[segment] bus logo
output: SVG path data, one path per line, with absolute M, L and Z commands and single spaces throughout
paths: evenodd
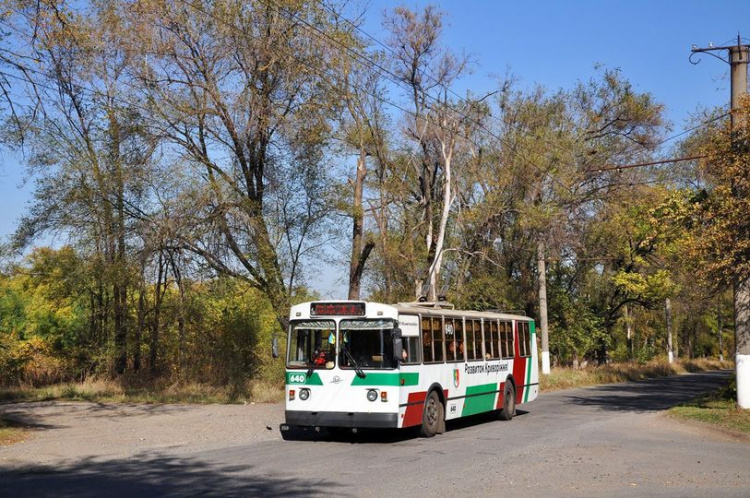
M 331 381 L 331 383 L 336 384 L 338 384 L 343 381 L 339 376 L 334 376 Z
M 460 381 L 459 380 L 459 371 L 458 369 L 454 369 L 453 376 L 454 383 L 454 387 L 458 388 L 459 386 Z

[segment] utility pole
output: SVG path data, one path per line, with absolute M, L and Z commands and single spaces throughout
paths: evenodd
M 635 358 L 634 353 L 634 346 L 635 340 L 634 335 L 632 329 L 632 321 L 630 317 L 629 309 L 626 304 L 624 307 L 624 317 L 626 326 L 627 334 L 627 343 L 630 356 L 630 361 L 633 362 Z
M 674 354 L 672 333 L 671 312 L 671 302 L 669 298 L 666 298 L 665 302 L 666 324 L 668 336 L 668 361 L 671 365 L 674 361 Z
M 721 310 L 721 295 L 719 295 L 717 305 L 717 325 L 718 333 L 719 355 L 719 359 L 723 364 L 724 359 L 723 352 L 723 348 L 722 327 L 723 329 Z
M 733 288 L 734 294 L 734 308 L 736 353 L 735 358 L 737 386 L 737 405 L 743 409 L 750 409 L 750 278 L 740 278 L 735 281 Z M 733 130 L 745 125 L 746 117 L 738 111 L 742 97 L 747 94 L 748 77 L 747 71 L 750 54 L 750 45 L 741 45 L 741 39 L 738 34 L 736 45 L 730 46 L 701 48 L 693 47 L 691 56 L 701 52 L 708 53 L 730 64 L 731 80 L 731 124 Z M 728 50 L 728 61 L 711 52 Z M 734 184 L 732 190 L 734 195 L 738 195 L 735 191 Z
M 542 373 L 549 376 L 551 371 L 550 366 L 549 340 L 548 333 L 548 313 L 547 304 L 546 279 L 545 244 L 540 235 L 537 245 L 538 281 L 538 285 L 540 316 L 541 339 L 542 353 Z

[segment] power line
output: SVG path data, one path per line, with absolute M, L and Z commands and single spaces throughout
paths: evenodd
M 393 55 L 398 56 L 398 52 L 369 33 L 358 25 L 337 12 L 331 7 L 326 4 L 325 0 L 318 0 L 318 3 L 326 10 L 338 19 L 342 20 L 364 35 L 366 37 L 385 49 Z M 672 136 L 665 138 L 653 146 L 658 147 L 664 144 L 710 124 L 731 114 L 731 112 L 727 112 L 715 117 L 700 123 L 697 125 Z M 597 171 L 604 171 L 659 164 L 673 162 L 677 162 L 690 159 L 678 159 L 680 160 L 662 161 L 658 161 L 640 164 L 638 166 L 628 165 L 597 168 L 591 168 Z M 465 101 L 465 99 L 433 77 L 428 72 L 424 72 L 425 76 L 445 91 L 453 95 L 461 101 Z M 480 126 L 491 136 L 503 142 L 503 139 L 497 136 L 488 130 L 482 125 L 477 123 Z M 551 145 L 559 150 L 563 150 L 559 144 L 541 140 L 546 144 Z M 519 156 L 534 166 L 541 171 L 539 167 L 525 157 Z M 499 122 L 497 117 L 490 115 L 491 118 Z M 451 109 L 456 112 L 460 114 L 459 110 Z M 514 153 L 516 151 L 511 148 Z M 547 173 L 551 178 L 551 174 Z M 563 185 L 564 188 L 569 189 Z
M 532 161 L 516 150 L 514 146 L 508 143 L 507 140 L 488 129 L 484 124 L 469 116 L 455 109 L 446 102 L 444 103 L 427 92 L 424 92 L 425 97 L 447 107 L 460 116 L 472 123 L 489 136 L 508 146 L 510 151 L 522 160 L 526 162 L 566 190 L 573 196 L 571 188 L 567 186 L 549 172 Z M 274 0 L 270 0 L 279 13 L 284 13 L 294 18 L 305 25 L 312 30 L 328 39 L 356 57 L 376 67 L 381 70 L 380 74 L 384 73 L 390 75 L 389 81 L 403 87 L 403 82 L 399 79 L 397 75 L 377 62 L 345 45 L 328 34 L 296 15 L 287 11 L 276 3 Z M 448 130 L 440 124 L 434 123 L 440 128 L 455 134 L 478 146 L 475 142 L 466 136 L 459 133 L 454 130 Z M 421 118 L 414 111 L 404 111 L 419 119 Z M 210 16 L 212 15 L 204 11 L 203 9 L 197 8 L 198 10 Z M 181 2 L 191 5 L 187 0 L 180 0 Z M 428 111 L 431 107 L 425 103 Z M 443 85 L 439 85 L 447 90 Z M 422 119 L 428 120 L 422 116 Z M 218 20 L 214 16 L 214 20 Z
M 609 171 L 617 171 L 627 169 L 657 165 L 690 161 L 707 157 L 706 155 L 693 156 L 680 158 L 659 160 L 657 161 L 645 162 L 615 166 L 606 166 L 601 168 L 597 168 L 596 171 L 600 172 Z
M 669 137 L 663 140 L 656 144 L 656 148 L 657 147 L 665 143 L 680 137 L 691 132 L 701 128 L 726 117 L 731 115 L 731 111 L 730 111 L 700 123 L 699 124 L 681 132 L 675 135 Z
M 299 16 L 289 12 L 272 0 L 271 2 L 279 13 L 283 13 L 287 19 L 291 21 L 290 16 L 302 23 L 310 30 L 334 43 L 359 59 L 378 68 L 380 73 L 389 75 L 388 80 L 403 87 L 404 83 L 394 73 L 377 62 L 337 40 Z M 425 96 L 441 105 L 445 105 L 458 115 L 477 125 L 478 130 L 506 145 L 513 154 L 533 167 L 572 194 L 572 190 L 553 175 L 519 152 L 503 137 L 498 136 L 478 121 L 425 92 Z M 690 160 L 702 157 L 697 156 L 692 158 L 684 158 L 616 166 L 608 166 L 592 169 L 599 172 L 624 169 Z M 352 84 L 353 88 L 418 119 L 417 114 L 386 98 L 356 85 Z M 327 10 L 394 54 L 394 50 L 381 42 L 354 23 L 329 8 L 320 0 L 320 4 Z M 725 113 L 657 143 L 657 146 L 681 136 L 729 115 L 731 113 Z M 218 18 L 202 8 L 186 0 L 180 0 L 180 2 L 210 17 L 215 21 L 222 23 L 234 30 L 239 31 L 236 26 Z M 427 117 L 421 117 L 426 121 L 435 126 L 460 136 L 476 146 L 480 147 L 473 139 L 454 130 L 450 130 Z M 76 85 L 81 92 L 96 95 L 117 101 L 123 99 L 97 91 Z M 312 71 L 319 76 L 334 90 L 339 89 L 325 78 L 336 79 L 335 75 Z M 436 84 L 462 101 L 465 100 L 452 90 L 425 73 L 427 77 L 432 79 Z M 0 71 L 0 75 L 24 81 L 26 78 Z M 31 83 L 52 92 L 57 90 L 38 82 Z M 45 76 L 41 71 L 23 66 L 23 70 Z M 151 110 L 128 100 L 128 105 L 147 111 Z M 295 60 L 302 62 L 298 57 L 290 53 Z M 425 107 L 429 110 L 430 106 L 425 103 Z

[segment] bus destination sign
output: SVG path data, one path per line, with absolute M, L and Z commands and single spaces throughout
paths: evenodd
M 357 302 L 325 303 L 319 302 L 317 303 L 311 303 L 311 309 L 310 314 L 320 316 L 331 316 L 335 315 L 348 316 L 365 316 L 365 303 L 361 302 Z

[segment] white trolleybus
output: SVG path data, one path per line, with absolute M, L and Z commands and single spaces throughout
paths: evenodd
M 420 426 L 423 436 L 430 437 L 445 430 L 445 421 L 484 412 L 496 411 L 501 419 L 510 420 L 515 413 L 516 405 L 536 399 L 538 392 L 538 368 L 534 321 L 528 317 L 494 312 L 460 311 L 445 303 L 401 303 L 393 305 L 359 301 L 320 301 L 299 304 L 291 308 L 286 364 L 286 393 L 285 423 L 281 425 L 282 436 L 287 437 L 292 427 L 323 428 L 403 428 Z

